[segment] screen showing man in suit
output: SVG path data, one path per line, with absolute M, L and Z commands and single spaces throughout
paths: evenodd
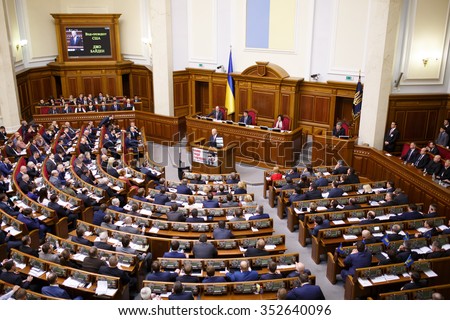
M 71 30 L 67 29 L 66 32 L 66 38 L 68 42 L 68 49 L 83 51 L 84 50 L 82 33 L 81 31 L 77 29 Z

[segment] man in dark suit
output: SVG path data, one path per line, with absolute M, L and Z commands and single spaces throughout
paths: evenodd
M 311 235 L 317 237 L 319 230 L 323 229 L 328 228 L 330 227 L 329 222 L 326 218 L 325 221 L 322 216 L 315 216 L 314 219 L 314 227 L 312 231 L 311 230 Z
M 248 219 L 249 221 L 252 220 L 268 219 L 270 218 L 269 214 L 265 213 L 264 212 L 264 206 L 262 205 L 258 205 L 255 210 L 255 214 Z
M 332 135 L 335 137 L 339 138 L 339 136 L 345 136 L 345 130 L 342 126 L 342 122 L 337 122 L 335 128 L 333 128 Z
M 211 243 L 207 243 L 207 238 L 206 234 L 201 234 L 199 237 L 199 243 L 197 243 L 193 246 L 193 250 L 192 251 L 196 259 L 203 259 L 216 258 L 217 256 L 217 251 L 216 247 L 212 244 Z
M 347 173 L 348 167 L 344 165 L 344 161 L 342 160 L 338 160 L 338 161 L 332 172 L 332 175 L 344 174 Z
M 376 216 L 375 212 L 370 210 L 370 211 L 367 212 L 366 219 L 360 221 L 359 225 L 370 224 L 379 223 L 380 221 Z
M 57 165 L 55 161 L 54 160 L 54 154 L 50 153 L 47 160 L 46 165 L 46 169 L 49 174 L 54 170 L 56 170 L 57 169 Z
M 216 271 L 213 265 L 208 265 L 206 268 L 206 272 L 207 278 L 206 276 L 202 282 L 203 283 L 214 283 L 227 282 L 226 278 L 222 276 L 215 276 L 215 273 Z
M 252 117 L 248 115 L 248 111 L 244 111 L 243 114 L 243 116 L 241 116 L 239 122 L 244 123 L 247 125 L 251 125 L 252 123 Z
M 354 275 L 357 268 L 362 268 L 370 266 L 372 261 L 372 256 L 370 252 L 366 250 L 366 246 L 362 241 L 358 241 L 355 249 L 353 249 L 351 253 L 344 259 L 344 263 L 347 269 L 341 270 L 341 275 L 344 282 L 348 275 Z
M 119 174 L 117 170 L 118 163 L 119 162 L 115 161 L 113 162 L 111 167 L 107 169 L 107 173 L 112 176 L 116 178 L 119 178 Z
M 440 172 L 436 175 L 436 179 L 446 183 L 450 183 L 450 159 L 447 159 L 445 162 L 444 166 Z
M 107 116 L 103 118 L 100 122 L 98 126 L 98 128 L 100 128 L 104 126 L 109 126 L 110 123 L 114 120 L 114 116 L 112 115 L 108 116 Z
M 170 251 L 166 252 L 163 254 L 163 258 L 173 258 L 182 259 L 186 258 L 186 254 L 183 253 L 178 251 L 179 249 L 180 244 L 178 240 L 171 240 L 170 249 Z
M 98 273 L 99 269 L 103 266 L 107 266 L 106 262 L 98 258 L 98 251 L 97 247 L 91 247 L 90 249 L 89 247 L 88 257 L 86 257 L 83 261 L 82 266 L 82 270 L 94 273 Z
M 217 199 L 214 199 L 213 195 L 210 191 L 207 196 L 207 199 L 203 201 L 203 208 L 218 208 L 220 207 Z
M 77 32 L 76 30 L 72 30 L 71 35 L 72 33 L 72 36 L 70 40 L 70 46 L 83 46 L 83 40 L 81 36 L 77 34 Z
M 218 137 L 218 134 L 217 129 L 213 128 L 211 132 L 211 135 L 209 141 L 209 147 L 217 148 L 217 143 L 216 141 Z
M 397 128 L 397 124 L 394 120 L 391 124 L 391 128 L 390 129 L 386 134 L 384 138 L 384 150 L 388 152 L 392 152 L 395 151 L 396 142 L 399 138 L 400 137 L 400 133 L 398 129 Z
M 441 171 L 442 170 L 441 157 L 440 155 L 435 155 L 432 161 L 430 161 L 424 169 L 426 174 L 431 175 L 438 175 Z
M 57 282 L 58 278 L 56 274 L 52 272 L 48 272 L 46 277 L 49 284 L 50 285 L 42 287 L 41 291 L 43 295 L 64 299 L 71 299 L 70 295 L 67 292 L 67 291 L 62 288 L 60 288 Z
M 316 185 L 313 181 L 313 183 L 311 183 L 309 189 L 306 193 L 302 195 L 300 200 L 309 200 L 322 199 L 322 194 L 320 190 L 318 190 Z
M 172 204 L 171 207 L 171 211 L 167 213 L 166 213 L 168 222 L 169 221 L 178 222 L 184 222 L 186 221 L 186 217 L 185 216 L 182 212 L 178 211 L 178 205 L 176 204 Z
M 25 289 L 27 289 L 34 277 L 30 276 L 29 276 L 25 279 L 19 274 L 17 272 L 17 268 L 14 261 L 12 260 L 8 260 L 3 264 L 3 268 L 7 271 L 5 272 L 0 273 L 0 280 L 15 285 L 17 285 Z
M 248 261 L 244 260 L 240 262 L 240 271 L 232 273 L 228 272 L 227 274 L 226 272 L 226 278 L 230 281 L 234 282 L 238 282 L 253 281 L 258 280 L 259 276 L 257 271 L 253 270 L 249 271 L 249 265 Z
M 4 177 L 8 177 L 8 175 L 12 174 L 13 171 L 11 162 L 10 161 L 8 158 L 4 158 L 1 154 L 0 157 L 0 175 L 1 173 Z
M 183 265 L 183 270 L 180 274 L 176 279 L 176 281 L 179 281 L 183 283 L 198 283 L 199 281 L 199 277 L 195 276 L 191 276 L 193 271 L 191 263 L 187 262 L 186 261 Z
M 396 261 L 398 263 L 405 262 L 411 255 L 412 260 L 416 261 L 417 259 L 418 261 L 419 255 L 414 251 L 412 251 L 412 242 L 409 240 L 405 240 L 403 244 L 399 247 L 397 252 Z
M 106 231 L 99 233 L 99 241 L 95 241 L 94 244 L 94 246 L 100 249 L 104 250 L 115 251 L 115 247 L 108 243 L 107 242 L 108 238 L 108 234 Z
M 348 205 L 344 206 L 343 210 L 351 210 L 360 209 L 361 207 L 360 205 L 356 203 L 356 199 L 354 198 L 350 198 L 348 203 Z
M 229 177 L 226 181 L 227 184 L 235 184 L 239 182 L 240 180 L 238 176 L 235 172 L 231 172 Z
M 256 247 L 249 247 L 245 253 L 244 254 L 245 257 L 249 257 L 264 256 L 271 255 L 271 253 L 264 249 L 266 244 L 264 239 L 261 238 L 257 240 Z
M 422 148 L 417 156 L 415 160 L 411 165 L 419 169 L 424 169 L 430 160 L 430 158 L 427 154 L 427 152 L 426 148 Z
M 160 192 L 159 194 L 156 194 L 153 200 L 153 203 L 157 204 L 164 205 L 165 203 L 170 201 L 169 197 L 165 194 L 166 190 L 166 188 L 165 187 L 161 187 Z
M 181 282 L 180 281 L 176 281 L 174 284 L 172 291 L 172 293 L 169 297 L 169 300 L 194 300 L 194 298 L 191 291 L 183 291 L 183 286 Z
M 349 167 L 347 171 L 347 177 L 344 181 L 345 184 L 355 184 L 360 183 L 360 179 L 359 178 L 355 173 L 355 172 L 354 168 L 350 167 Z
M 206 221 L 201 217 L 198 217 L 198 210 L 195 208 L 190 210 L 190 214 L 191 216 L 186 219 L 186 222 L 193 223 L 201 223 Z
M 293 167 L 287 174 L 286 172 L 285 178 L 289 177 L 293 179 L 300 178 L 301 175 L 300 174 L 298 171 L 297 167 Z
M 234 236 L 232 232 L 228 229 L 226 229 L 226 224 L 224 220 L 220 220 L 218 223 L 218 227 L 214 229 L 213 233 L 213 237 L 215 240 L 226 239 L 230 239 L 234 238 Z
M 206 116 L 208 117 L 211 117 L 217 120 L 223 120 L 224 117 L 221 111 L 220 112 L 220 107 L 218 106 L 216 106 L 214 110 L 210 113 Z
M 151 272 L 147 274 L 145 279 L 147 280 L 154 281 L 160 281 L 171 282 L 175 281 L 176 277 L 179 275 L 180 271 L 179 269 L 176 269 L 175 272 L 164 271 L 161 271 L 161 266 L 159 261 L 156 260 L 152 262 L 151 268 Z
M 395 217 L 391 217 L 390 220 L 397 221 L 411 220 L 418 219 L 422 219 L 423 217 L 423 215 L 419 212 L 417 210 L 417 205 L 413 203 L 410 203 L 406 212 L 404 212 L 400 215 L 398 215 Z
M 174 204 L 178 205 L 177 199 L 177 195 L 176 193 L 172 193 L 171 195 L 170 193 L 170 201 L 169 201 L 163 204 L 166 206 L 172 206 Z
M 390 242 L 392 241 L 396 241 L 403 240 L 404 236 L 403 236 L 400 234 L 399 234 L 402 230 L 401 226 L 397 224 L 394 224 L 391 228 L 392 233 L 387 234 L 387 237 Z
M 282 274 L 278 271 L 277 270 L 277 263 L 273 261 L 270 261 L 268 265 L 268 268 L 269 272 L 260 276 L 260 280 L 266 280 L 279 279 L 283 278 Z
M 84 245 L 91 246 L 93 245 L 92 242 L 85 238 L 84 237 L 85 232 L 87 231 L 85 227 L 83 226 L 78 226 L 76 230 L 76 236 L 72 236 L 71 239 L 72 242 L 78 243 Z
M 416 160 L 419 153 L 419 152 L 416 147 L 416 143 L 412 142 L 410 143 L 410 147 L 405 155 L 400 158 L 402 160 L 407 164 L 413 164 Z
M 58 199 L 58 195 L 54 194 L 50 196 L 50 203 L 49 201 L 48 207 L 56 212 L 59 219 L 63 217 L 67 217 L 68 219 L 69 229 L 74 229 L 76 225 L 78 216 L 70 211 L 69 208 L 69 204 L 65 207 L 64 207 L 57 203 Z
M 177 186 L 177 194 L 190 195 L 192 195 L 193 194 L 191 189 L 187 186 L 188 182 L 188 180 L 187 179 L 183 179 L 181 182 L 181 184 Z
M 395 198 L 394 197 L 394 202 L 398 205 L 402 205 L 409 204 L 409 198 L 407 194 L 403 192 L 403 190 L 399 188 L 396 188 L 394 192 Z
M 395 196 L 394 193 L 390 192 L 387 192 L 385 196 L 385 202 L 379 204 L 383 207 L 388 206 L 393 206 L 398 204 L 394 201 Z
M 332 184 L 333 188 L 330 189 L 328 193 L 328 198 L 331 198 L 340 197 L 344 194 L 344 190 L 341 188 L 339 188 L 339 185 L 337 181 L 333 181 Z
M 239 206 L 239 203 L 235 201 L 233 195 L 229 193 L 229 194 L 226 195 L 226 198 L 227 202 L 221 204 L 221 207 L 226 208 L 231 207 L 235 207 Z
M 127 272 L 124 271 L 118 268 L 118 258 L 113 255 L 109 258 L 108 263 L 109 261 L 109 267 L 108 265 L 104 265 L 100 267 L 98 273 L 101 274 L 115 277 L 119 277 L 122 285 L 123 286 L 127 285 L 130 281 L 131 279 Z
M 22 244 L 19 246 L 18 250 L 32 256 L 39 257 L 39 254 L 37 250 L 31 247 L 31 237 L 28 235 L 26 235 L 21 238 L 21 240 Z
M 309 282 L 309 278 L 307 274 L 303 274 L 299 276 L 300 286 L 289 291 L 286 296 L 286 300 L 325 300 L 324 295 L 320 287 L 316 285 L 311 285 Z
M 315 183 L 317 187 L 324 187 L 328 186 L 329 181 L 325 178 L 322 172 L 319 172 L 316 174 L 317 178 L 314 182 Z
M 110 109 L 112 111 L 120 111 L 121 109 L 121 108 L 117 103 L 117 101 L 114 101 L 113 104 Z

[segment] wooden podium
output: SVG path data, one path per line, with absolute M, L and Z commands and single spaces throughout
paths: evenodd
M 356 142 L 357 138 L 343 139 L 338 138 L 328 135 L 313 135 L 312 156 L 312 166 L 321 166 L 325 165 L 328 166 L 335 165 L 338 160 L 344 160 L 347 166 L 352 166 L 353 154 L 354 147 Z
M 234 150 L 237 145 L 236 143 L 229 144 L 222 148 L 215 148 L 205 145 L 206 138 L 201 138 L 190 143 L 191 160 L 192 171 L 210 174 L 222 174 L 235 172 L 235 154 Z

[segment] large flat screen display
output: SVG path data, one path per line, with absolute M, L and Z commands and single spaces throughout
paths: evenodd
M 112 56 L 111 50 L 110 27 L 68 27 L 65 29 L 66 39 L 68 58 L 108 58 Z

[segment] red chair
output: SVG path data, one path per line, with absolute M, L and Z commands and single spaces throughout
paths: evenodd
M 227 117 L 228 109 L 224 107 L 219 107 L 220 112 L 222 112 L 223 120 L 227 120 Z
M 290 126 L 291 122 L 289 116 L 285 115 L 283 115 L 283 129 L 286 130 L 291 130 Z
M 252 125 L 256 125 L 257 121 L 257 116 L 258 112 L 254 109 L 250 109 L 248 110 L 247 111 L 249 116 L 251 116 L 252 120 Z
M 342 122 L 342 129 L 343 127 L 345 131 L 345 135 L 348 136 L 349 136 L 349 126 L 346 122 Z

